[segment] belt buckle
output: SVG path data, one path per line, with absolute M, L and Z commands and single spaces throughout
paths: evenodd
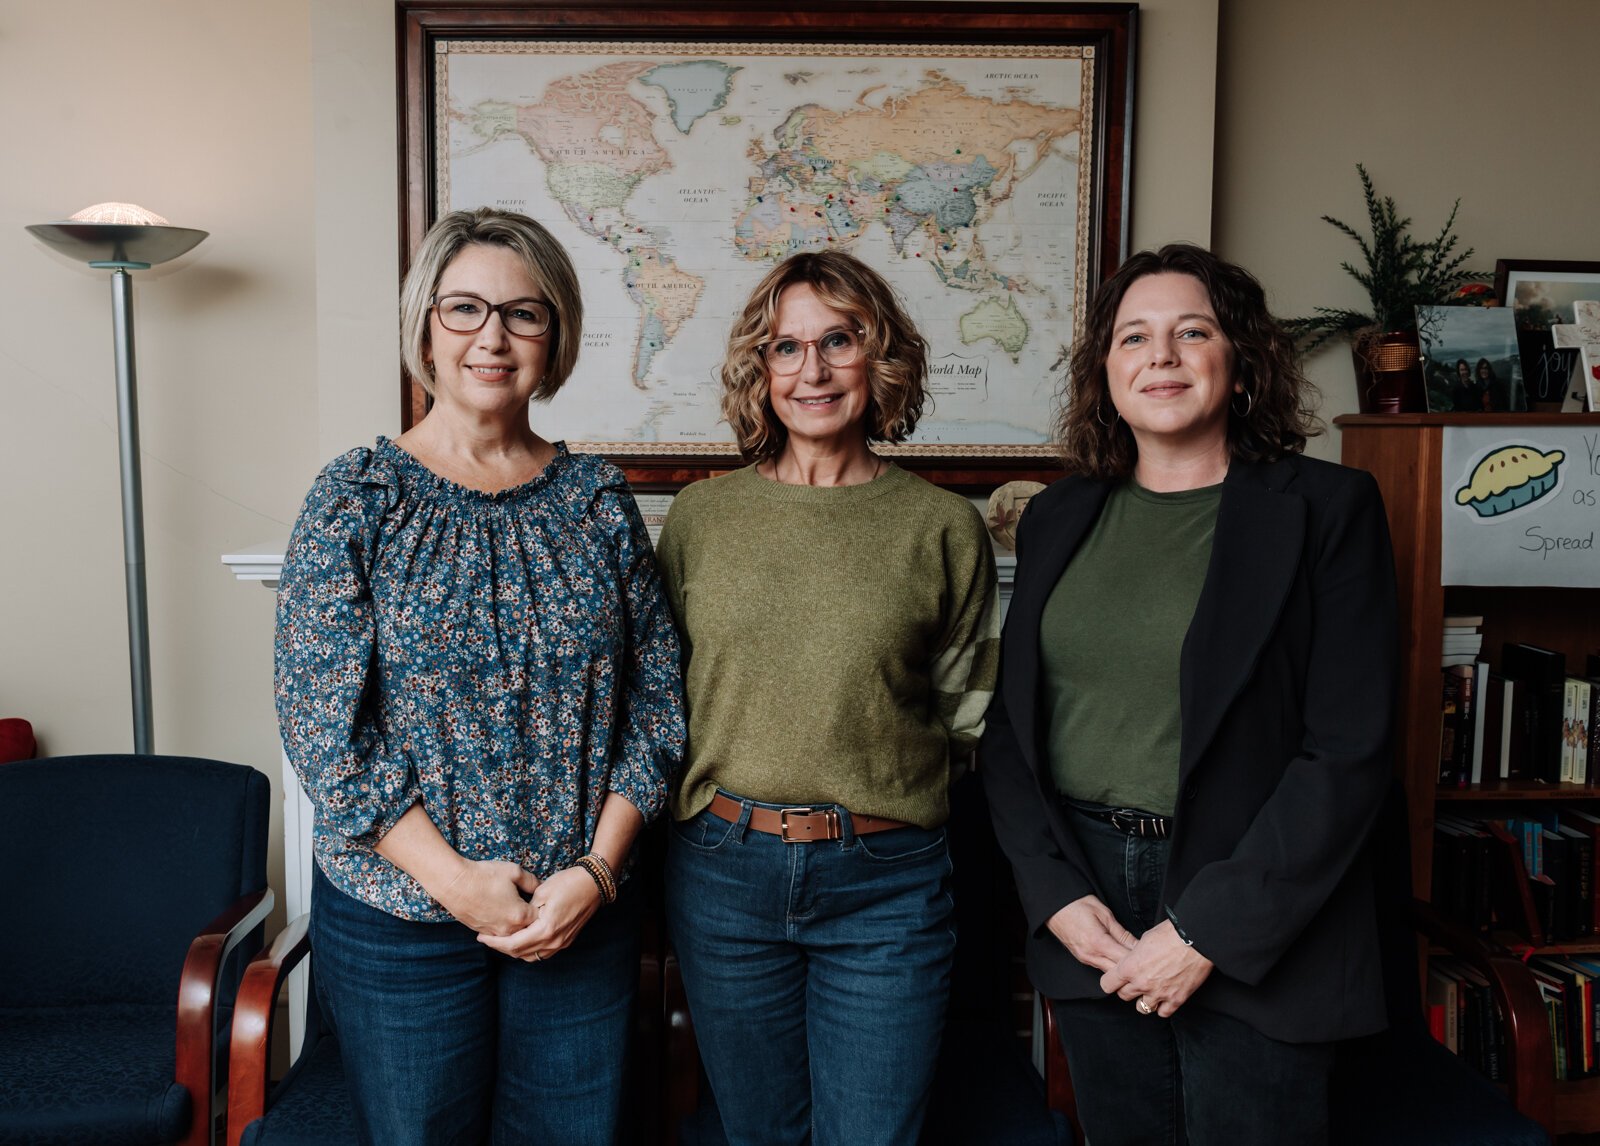
M 817 814 L 813 806 L 785 808 L 780 810 L 780 839 L 786 843 L 803 843 L 814 842 L 815 836 L 790 836 L 789 818 L 791 814 L 796 816 Z M 825 814 L 831 831 L 837 823 L 837 810 L 829 809 Z

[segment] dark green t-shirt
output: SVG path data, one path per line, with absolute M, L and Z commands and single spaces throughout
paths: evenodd
M 1051 771 L 1059 791 L 1074 799 L 1168 815 L 1175 809 L 1181 736 L 1179 674 L 1181 649 L 1205 580 L 1222 485 L 1172 493 L 1148 492 L 1130 479 L 1112 491 L 1101 515 L 1051 592 L 1041 619 L 1042 696 Z

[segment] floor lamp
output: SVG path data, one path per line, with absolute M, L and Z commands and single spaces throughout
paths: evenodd
M 165 219 L 130 204 L 106 203 L 84 209 L 65 222 L 31 225 L 25 228 L 37 238 L 71 258 L 111 272 L 114 347 L 118 413 L 122 511 L 134 742 L 135 753 L 148 754 L 152 749 L 149 649 L 132 302 L 131 270 L 143 270 L 185 254 L 207 237 L 208 232 L 170 226 Z

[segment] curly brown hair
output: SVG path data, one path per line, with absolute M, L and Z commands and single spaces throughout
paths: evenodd
M 877 272 L 857 258 L 841 251 L 825 250 L 794 255 L 777 265 L 757 284 L 730 332 L 727 351 L 720 373 L 723 388 L 722 413 L 734 433 L 741 455 L 748 461 L 762 461 L 780 455 L 789 435 L 771 405 L 769 377 L 761 350 L 772 335 L 779 296 L 786 287 L 808 284 L 824 304 L 853 318 L 861 326 L 867 365 L 869 399 L 866 415 L 867 440 L 898 444 L 913 432 L 925 404 L 928 345 L 905 312 L 892 286 Z
M 1263 287 L 1248 271 L 1195 244 L 1175 243 L 1133 255 L 1097 290 L 1091 303 L 1084 330 L 1072 352 L 1070 375 L 1060 402 L 1055 432 L 1061 458 L 1067 472 L 1105 478 L 1124 478 L 1133 472 L 1138 450 L 1130 428 L 1117 415 L 1109 396 L 1106 368 L 1117 312 L 1130 285 L 1146 276 L 1165 273 L 1186 274 L 1198 280 L 1206 290 L 1222 331 L 1235 350 L 1236 378 L 1247 398 L 1243 414 L 1231 403 L 1226 434 L 1231 458 L 1243 461 L 1271 460 L 1302 451 L 1308 439 L 1322 432 L 1314 413 L 1317 391 L 1302 372 L 1292 338 L 1267 309 Z

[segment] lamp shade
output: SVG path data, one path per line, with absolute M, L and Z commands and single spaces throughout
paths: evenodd
M 94 205 L 61 222 L 31 225 L 25 228 L 37 238 L 71 258 L 93 264 L 118 264 L 151 266 L 168 261 L 191 250 L 208 236 L 206 231 L 170 226 L 164 218 L 135 205 L 115 202 Z

